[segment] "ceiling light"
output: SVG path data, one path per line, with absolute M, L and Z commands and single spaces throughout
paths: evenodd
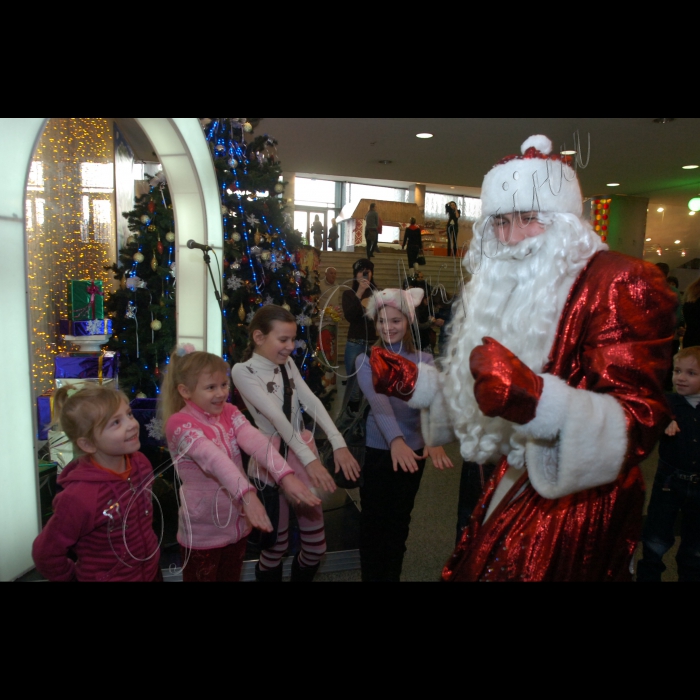
M 578 152 L 575 150 L 564 150 L 559 153 L 562 155 L 574 155 Z
M 432 138 L 433 134 L 425 132 L 422 132 L 422 133 L 415 134 L 417 138 L 426 139 Z
M 651 238 L 646 238 L 646 240 L 647 242 L 651 241 Z
M 696 212 L 694 211 L 689 211 L 689 215 L 695 215 Z
M 607 185 L 605 186 L 611 187 L 615 187 L 620 185 L 620 183 L 607 183 Z
M 688 203 L 688 206 L 690 210 L 696 212 L 696 211 L 700 211 L 700 197 L 695 197 L 691 199 L 690 199 Z
M 682 166 L 682 169 L 695 169 L 699 167 L 698 165 L 685 165 L 687 166 Z
M 661 213 L 662 211 L 663 213 L 664 209 L 663 207 L 659 207 L 658 209 L 657 207 L 657 212 Z
M 681 253 L 681 254 L 684 258 L 686 255 L 686 250 L 682 250 Z
M 675 244 L 679 244 L 682 242 L 679 240 L 675 240 L 674 242 Z

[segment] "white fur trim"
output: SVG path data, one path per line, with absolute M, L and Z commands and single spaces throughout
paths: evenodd
M 620 403 L 611 395 L 572 388 L 559 378 L 545 374 L 543 390 L 534 419 L 516 430 L 527 438 L 526 451 L 526 465 L 531 483 L 542 497 L 553 499 L 612 482 L 618 477 L 626 453 L 628 441 L 626 415 Z
M 521 153 L 524 154 L 530 147 L 534 147 L 537 150 L 546 155 L 550 154 L 552 150 L 552 141 L 547 136 L 541 135 L 532 135 L 521 145 Z
M 517 157 L 507 162 L 493 167 L 486 175 L 483 181 L 481 194 L 482 216 L 505 214 L 514 211 L 532 211 L 570 213 L 580 217 L 583 211 L 583 200 L 577 176 L 573 169 L 561 161 L 550 158 L 525 158 Z M 546 136 L 536 135 L 529 138 L 522 144 L 523 152 L 533 145 L 544 154 L 551 153 L 551 142 Z
M 365 315 L 371 318 L 375 318 L 377 313 L 378 307 L 388 306 L 397 309 L 406 315 L 411 323 L 415 317 L 415 308 L 422 302 L 424 294 L 424 290 L 420 288 L 411 288 L 407 290 L 401 290 L 397 288 L 388 288 L 376 292 L 369 298 L 366 309 Z
M 422 362 L 418 367 L 418 376 L 416 382 L 415 388 L 411 397 L 407 403 L 411 408 L 426 408 L 430 407 L 432 402 L 435 398 L 436 393 L 439 389 L 439 372 L 435 367 Z

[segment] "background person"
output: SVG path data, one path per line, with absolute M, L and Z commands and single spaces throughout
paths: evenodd
M 365 217 L 365 227 L 366 255 L 367 259 L 371 259 L 377 250 L 380 221 L 379 215 L 376 209 L 376 203 L 371 203 L 368 211 Z

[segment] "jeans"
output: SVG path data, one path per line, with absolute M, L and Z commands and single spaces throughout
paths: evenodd
M 367 447 L 363 469 L 364 483 L 360 490 L 361 507 L 360 522 L 360 552 L 362 581 L 386 581 L 399 582 L 408 537 L 411 514 L 424 470 L 425 460 L 420 460 L 418 472 L 405 472 L 400 468 L 394 473 L 390 451 Z
M 643 550 L 642 558 L 638 563 L 636 581 L 661 581 L 661 575 L 666 568 L 662 560 L 663 556 L 675 544 L 675 524 L 678 514 L 681 514 L 680 544 L 676 556 L 679 581 L 700 581 L 700 479 L 694 483 L 679 477 L 679 473 L 671 467 L 660 464 L 655 478 L 642 536 Z
M 355 361 L 358 356 L 366 352 L 368 345 L 366 342 L 357 342 L 350 340 L 346 342 L 345 350 L 344 361 L 348 384 L 352 383 L 352 394 L 349 398 L 350 401 L 360 401 L 360 393 L 359 384 L 356 379 L 356 374 Z
M 375 229 L 368 229 L 365 231 L 366 247 L 366 256 L 369 260 L 372 256 L 372 254 L 376 252 L 378 240 L 378 231 Z

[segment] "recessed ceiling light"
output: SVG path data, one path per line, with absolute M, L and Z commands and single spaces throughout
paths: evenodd
M 433 134 L 425 132 L 422 132 L 422 133 L 415 134 L 417 138 L 426 139 L 432 138 Z
M 615 187 L 620 185 L 620 183 L 607 183 L 607 185 L 605 186 L 611 187 Z
M 695 169 L 699 167 L 698 165 L 685 165 L 687 166 L 682 166 L 682 169 Z
M 562 156 L 563 155 L 574 155 L 578 152 L 575 150 L 564 150 L 560 152 Z
M 682 242 L 679 240 L 675 240 L 674 242 L 675 244 L 679 244 Z
M 663 207 L 659 207 L 658 209 L 657 207 L 657 212 L 661 213 L 662 211 L 663 213 L 664 209 Z
M 689 211 L 689 215 L 694 215 L 697 213 L 694 211 Z
M 651 241 L 651 238 L 646 238 L 646 240 L 647 242 Z

